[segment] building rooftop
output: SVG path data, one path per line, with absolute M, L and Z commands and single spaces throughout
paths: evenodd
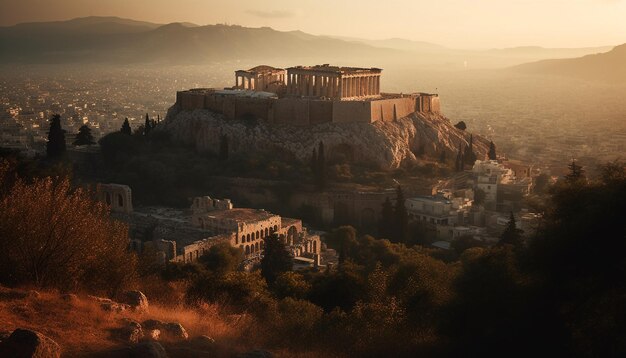
M 229 210 L 218 210 L 207 213 L 207 217 L 219 219 L 233 220 L 239 222 L 253 222 L 268 219 L 279 215 L 273 214 L 261 209 L 239 208 L 234 208 Z
M 285 71 L 284 69 L 280 68 L 273 67 L 268 65 L 259 65 L 247 70 L 239 70 L 235 72 L 242 72 L 255 74 L 268 73 L 280 72 Z
M 444 197 L 440 196 L 417 196 L 413 197 L 406 200 L 413 200 L 426 201 L 450 204 L 451 202 L 450 200 Z
M 288 70 L 307 70 L 319 72 L 324 72 L 338 74 L 347 74 L 370 73 L 374 72 L 379 73 L 383 70 L 379 68 L 370 68 L 348 67 L 332 66 L 328 64 L 322 64 L 324 65 L 306 66 L 296 66 L 288 68 Z
M 245 97 L 258 98 L 272 98 L 277 96 L 276 93 L 260 91 L 251 90 L 233 89 L 225 89 L 221 90 L 217 90 L 213 93 L 220 95 Z

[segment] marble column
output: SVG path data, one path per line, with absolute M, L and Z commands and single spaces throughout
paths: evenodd
M 344 89 L 343 82 L 344 81 L 343 77 L 339 76 L 338 79 L 338 84 L 337 95 L 340 100 L 343 96 L 343 87 Z

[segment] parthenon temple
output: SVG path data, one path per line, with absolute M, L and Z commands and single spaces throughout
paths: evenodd
M 321 98 L 339 100 L 347 100 L 380 97 L 380 80 L 382 69 L 373 68 L 342 67 L 325 65 L 289 67 L 285 70 L 268 66 L 258 66 L 249 70 L 240 70 L 235 73 L 236 77 L 235 88 L 249 90 L 274 92 L 279 93 L 287 97 L 298 97 Z
M 280 88 L 284 86 L 286 75 L 286 71 L 283 69 L 271 67 L 272 66 L 261 65 L 248 70 L 239 70 L 235 72 L 235 88 L 239 89 L 259 91 L 276 92 L 280 90 Z

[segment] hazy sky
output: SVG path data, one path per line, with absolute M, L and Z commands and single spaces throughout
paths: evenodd
M 184 21 L 202 24 L 226 23 L 254 27 L 267 26 L 281 30 L 300 30 L 314 34 L 324 34 L 378 39 L 396 37 L 432 42 L 452 47 L 479 47 L 483 48 L 532 45 L 551 47 L 575 47 L 626 44 L 626 0 L 369 0 L 350 1 L 334 0 L 93 0 L 0 0 L 0 25 L 12 25 L 21 22 L 59 20 L 92 15 L 116 16 L 161 23 Z

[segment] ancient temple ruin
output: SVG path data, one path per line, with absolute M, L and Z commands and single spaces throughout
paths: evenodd
M 307 97 L 317 97 L 342 100 L 355 98 L 376 97 L 380 96 L 380 78 L 382 70 L 377 68 L 338 67 L 325 64 L 314 66 L 299 66 L 288 68 L 287 71 L 286 94 L 291 95 Z
M 203 109 L 222 114 L 228 119 L 256 118 L 279 124 L 309 125 L 323 123 L 394 121 L 416 112 L 435 114 L 440 114 L 440 102 L 437 94 L 421 93 L 386 93 L 381 91 L 381 80 L 382 68 L 341 67 L 325 64 L 312 66 L 297 66 L 284 69 L 265 65 L 257 66 L 248 70 L 235 70 L 235 86 L 228 88 L 218 89 L 200 88 L 177 92 L 176 104 L 179 110 L 190 110 Z

